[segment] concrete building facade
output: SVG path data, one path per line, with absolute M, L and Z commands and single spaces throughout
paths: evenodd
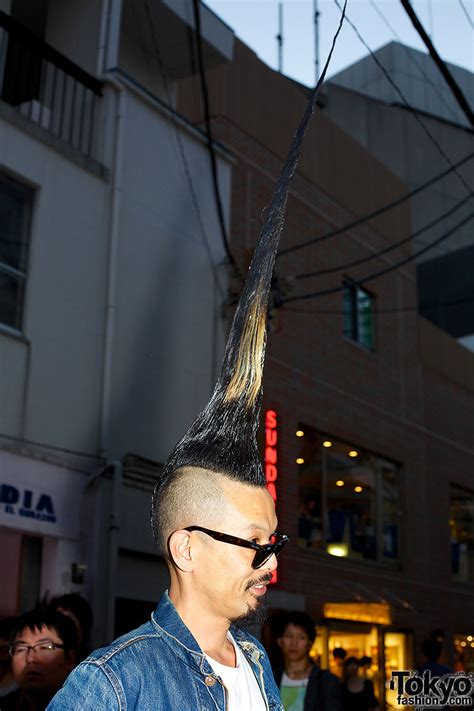
M 474 347 L 474 283 L 471 266 L 474 258 L 473 195 L 474 183 L 474 128 L 459 106 L 445 80 L 429 55 L 394 41 L 376 51 L 375 58 L 367 56 L 332 77 L 325 87 L 325 112 L 345 131 L 353 137 L 406 183 L 408 191 L 413 191 L 431 180 L 431 185 L 414 195 L 411 201 L 413 248 L 417 254 L 417 276 L 420 313 L 469 348 Z M 474 112 L 474 75 L 469 70 L 447 64 L 448 69 Z
M 3 0 L 0 17 L 0 240 L 0 364 L 0 542 L 10 573 L 0 615 L 25 611 L 41 598 L 72 591 L 85 593 L 95 609 L 95 643 L 113 638 L 118 604 L 122 623 L 133 627 L 133 616 L 143 600 L 154 601 L 163 587 L 159 562 L 150 576 L 150 562 L 157 560 L 149 526 L 150 492 L 159 465 L 207 398 L 215 379 L 226 335 L 221 306 L 227 297 L 226 255 L 218 221 L 206 137 L 174 110 L 175 79 L 194 71 L 189 52 L 194 30 L 191 2 L 119 2 L 112 0 L 31 3 L 20 0 Z M 234 34 L 210 12 L 202 8 L 204 57 L 208 67 L 231 60 Z M 225 213 L 229 206 L 232 157 L 216 145 L 220 189 Z

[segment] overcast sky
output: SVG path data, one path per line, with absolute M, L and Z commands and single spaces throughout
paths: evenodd
M 437 50 L 444 60 L 474 72 L 474 0 L 412 0 L 412 5 L 430 36 Z M 278 30 L 278 0 L 205 0 L 206 4 L 230 26 L 238 36 L 258 54 L 262 60 L 274 68 L 278 68 L 278 53 L 276 37 Z M 392 40 L 400 39 L 404 44 L 426 51 L 399 0 L 348 0 L 348 15 L 370 47 L 374 50 Z M 315 70 L 315 46 L 313 0 L 283 0 L 283 72 L 308 86 L 314 84 Z M 328 74 L 330 76 L 366 55 L 367 51 L 347 23 L 340 35 Z M 318 0 L 319 11 L 320 63 L 322 68 L 338 23 L 339 11 L 334 0 Z

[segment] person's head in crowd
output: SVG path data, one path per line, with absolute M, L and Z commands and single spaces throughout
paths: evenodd
M 356 657 L 352 656 L 344 659 L 344 674 L 346 679 L 352 678 L 358 676 L 360 665 L 359 661 Z
M 54 598 L 50 603 L 49 608 L 57 611 L 69 617 L 74 623 L 76 627 L 78 635 L 79 646 L 82 647 L 88 644 L 93 622 L 93 613 L 90 605 L 84 597 L 77 593 L 70 593 Z
M 346 659 L 347 654 L 346 650 L 345 650 L 341 647 L 335 647 L 333 650 L 333 657 L 336 661 L 340 661 L 344 662 L 345 657 Z
M 9 652 L 9 644 L 11 635 L 15 621 L 15 617 L 11 617 L 0 620 L 0 697 L 14 690 L 16 687 L 13 677 L 11 667 L 11 658 Z
M 76 651 L 78 640 L 76 628 L 71 619 L 56 611 L 45 609 L 37 609 L 16 618 L 11 634 L 10 649 L 13 677 L 22 695 L 29 703 L 31 709 L 43 709 L 61 686 L 76 664 Z
M 427 639 L 422 642 L 421 649 L 423 654 L 429 662 L 438 662 L 441 655 L 442 649 L 442 643 L 435 639 Z
M 368 672 L 372 665 L 372 661 L 371 657 L 367 656 L 362 656 L 359 661 L 359 665 L 362 672 L 364 676 L 367 675 Z
M 316 634 L 314 621 L 307 613 L 299 611 L 294 611 L 288 613 L 282 624 L 281 633 L 278 638 L 277 642 L 282 652 L 285 665 L 306 661 L 306 666 L 311 662 L 309 654 L 315 638 Z

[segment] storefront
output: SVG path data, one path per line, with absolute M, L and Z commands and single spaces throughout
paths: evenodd
M 385 604 L 361 602 L 342 603 L 338 602 L 324 604 L 324 620 L 317 628 L 317 635 L 312 653 L 323 668 L 327 668 L 342 679 L 344 658 L 355 657 L 362 662 L 360 673 L 372 680 L 381 707 L 396 707 L 394 692 L 386 688 L 386 681 L 390 679 L 392 671 L 413 668 L 413 636 L 410 631 L 397 629 L 393 626 L 390 606 Z
M 0 617 L 14 615 L 32 608 L 45 596 L 53 596 L 68 591 L 82 591 L 83 565 L 85 550 L 85 541 L 83 533 L 85 474 L 70 469 L 0 450 L 0 548 L 2 552 L 2 595 L 0 599 Z

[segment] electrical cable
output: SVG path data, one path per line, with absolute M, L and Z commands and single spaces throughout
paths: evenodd
M 423 130 L 430 140 L 435 146 L 439 152 L 450 166 L 453 167 L 451 160 L 419 115 L 417 111 L 409 103 L 401 90 L 392 78 L 383 64 L 361 35 L 358 29 L 352 21 L 346 16 L 347 21 L 360 41 L 370 54 L 378 67 L 382 72 L 390 84 L 395 90 L 402 101 L 405 107 L 411 111 L 415 119 L 421 126 Z M 453 170 L 467 190 L 470 194 L 471 189 L 461 174 L 457 170 Z M 339 9 L 339 0 L 334 0 Z M 405 0 L 400 0 L 403 4 Z
M 287 278 L 298 280 L 314 277 L 341 271 L 364 264 L 374 259 L 378 258 L 399 247 L 415 239 L 424 232 L 430 229 L 453 214 L 469 201 L 474 195 L 474 193 L 472 193 L 464 198 L 453 207 L 408 236 L 396 242 L 392 243 L 383 249 L 366 256 L 353 261 L 316 271 L 298 274 Z
M 428 35 L 409 0 L 400 0 L 412 23 L 427 48 L 429 53 L 445 80 L 457 102 L 472 127 L 474 127 L 474 112 L 472 111 L 469 103 L 463 92 L 445 63 L 441 58 Z
M 334 236 L 341 234 L 362 224 L 400 205 L 415 196 L 469 161 L 474 157 L 474 152 L 466 156 L 450 167 L 417 187 L 391 202 L 386 204 L 363 216 L 341 227 L 334 229 L 329 232 L 296 245 L 293 245 L 280 251 L 276 258 L 303 248 L 326 240 Z
M 204 223 L 190 170 L 177 120 L 174 111 L 170 111 L 175 131 L 175 135 L 181 160 L 199 227 L 203 243 L 213 272 L 215 284 L 219 292 L 221 299 L 225 302 L 227 298 L 221 285 L 205 230 Z M 148 0 L 145 0 L 144 6 L 146 11 L 156 60 L 159 67 L 167 102 L 170 108 L 172 107 L 172 102 L 168 84 L 168 80 L 162 59 Z
M 470 16 L 463 2 L 463 0 L 458 0 L 465 15 L 472 29 L 474 29 L 474 22 Z
M 455 299 L 451 301 L 433 303 L 431 304 L 420 304 L 403 307 L 381 308 L 373 309 L 372 313 L 376 314 L 389 313 L 396 313 L 416 311 L 425 310 L 454 305 L 470 303 L 474 303 L 474 296 L 472 297 Z M 344 315 L 350 313 L 351 309 L 301 309 L 283 306 L 284 312 L 307 314 L 332 315 Z
M 398 34 L 374 0 L 369 0 L 370 4 L 384 23 L 389 29 L 393 35 L 398 41 L 405 51 L 406 54 L 410 60 L 417 68 L 423 76 L 427 84 L 429 84 L 439 99 L 444 105 L 453 118 L 456 123 L 459 123 L 458 117 L 454 111 L 451 105 L 447 102 L 439 88 L 431 79 L 424 69 L 421 63 L 416 58 L 413 50 L 405 45 Z
M 429 245 L 419 250 L 414 252 L 409 256 L 383 269 L 369 275 L 361 279 L 353 280 L 359 285 L 363 285 L 397 269 L 412 261 L 449 238 L 458 230 L 474 218 L 474 213 L 472 213 L 459 222 L 453 227 Z M 283 304 L 295 301 L 302 300 L 324 296 L 339 292 L 343 290 L 344 286 L 338 286 L 319 291 L 306 294 L 297 295 L 282 299 L 281 302 Z
M 193 9 L 196 33 L 196 42 L 199 72 L 204 111 L 204 117 L 205 121 L 211 167 L 211 171 L 219 221 L 224 245 L 228 259 L 234 269 L 238 269 L 232 253 L 230 251 L 225 223 L 223 207 L 218 183 L 217 164 L 214 147 L 210 115 L 209 98 L 204 63 L 202 43 L 201 21 L 200 14 L 200 0 L 193 0 Z M 239 272 L 239 277 L 242 278 Z

